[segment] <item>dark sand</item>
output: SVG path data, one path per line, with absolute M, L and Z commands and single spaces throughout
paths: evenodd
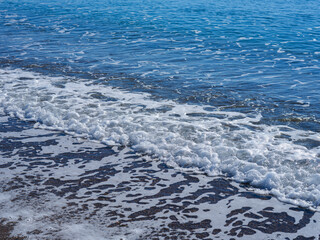
M 320 239 L 319 213 L 281 202 L 268 194 L 259 194 L 243 184 L 238 184 L 223 176 L 210 177 L 200 172 L 184 169 L 173 168 L 160 161 L 133 151 L 129 148 L 105 146 L 99 143 L 73 137 L 61 132 L 33 129 L 34 124 L 3 116 L 0 122 L 0 239 L 21 239 L 25 236 L 33 239 L 189 239 Z

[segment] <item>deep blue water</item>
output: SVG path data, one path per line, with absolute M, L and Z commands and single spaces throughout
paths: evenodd
M 89 78 L 96 78 L 110 85 L 134 91 L 147 91 L 156 97 L 174 99 L 179 102 L 209 104 L 224 109 L 246 112 L 261 112 L 266 123 L 282 123 L 314 131 L 319 131 L 320 107 L 320 2 L 315 0 L 289 1 L 280 0 L 264 1 L 230 1 L 190 0 L 176 1 L 165 0 L 147 1 L 136 0 L 126 1 L 119 0 L 97 1 L 26 1 L 0 1 L 0 67 L 20 68 L 55 75 L 72 75 Z

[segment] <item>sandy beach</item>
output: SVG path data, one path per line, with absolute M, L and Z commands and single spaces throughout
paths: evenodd
M 0 202 L 1 230 L 0 239 L 64 239 L 241 239 L 317 239 L 320 233 L 318 226 L 320 213 L 281 202 L 269 195 L 261 194 L 245 185 L 236 183 L 223 176 L 211 177 L 199 172 L 169 166 L 160 161 L 133 151 L 129 148 L 102 145 L 100 143 L 74 137 L 61 132 L 33 128 L 33 123 L 21 121 L 16 118 L 2 116 L 0 125 L 1 143 L 1 177 Z

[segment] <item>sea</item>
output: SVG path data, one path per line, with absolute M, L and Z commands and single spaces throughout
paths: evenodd
M 315 0 L 87 0 L 0 0 L 0 239 L 265 239 L 318 239 L 320 234 L 320 2 Z

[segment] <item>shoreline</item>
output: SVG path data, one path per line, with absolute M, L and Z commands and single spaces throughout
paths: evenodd
M 0 123 L 1 147 L 1 157 L 3 161 L 0 170 L 2 187 L 0 191 L 1 196 L 0 209 L 4 239 L 9 239 L 9 233 L 23 239 L 23 235 L 35 239 L 188 239 L 210 239 L 214 238 L 229 239 L 233 238 L 258 239 L 277 239 L 281 238 L 298 239 L 313 239 L 320 234 L 316 227 L 320 219 L 320 213 L 281 202 L 274 197 L 249 191 L 245 185 L 236 183 L 224 177 L 212 177 L 197 172 L 172 168 L 157 160 L 137 153 L 128 148 L 109 147 L 98 143 L 81 139 L 56 131 L 33 129 L 33 125 L 15 118 L 3 117 Z M 5 218 L 9 219 L 10 224 L 4 221 Z

